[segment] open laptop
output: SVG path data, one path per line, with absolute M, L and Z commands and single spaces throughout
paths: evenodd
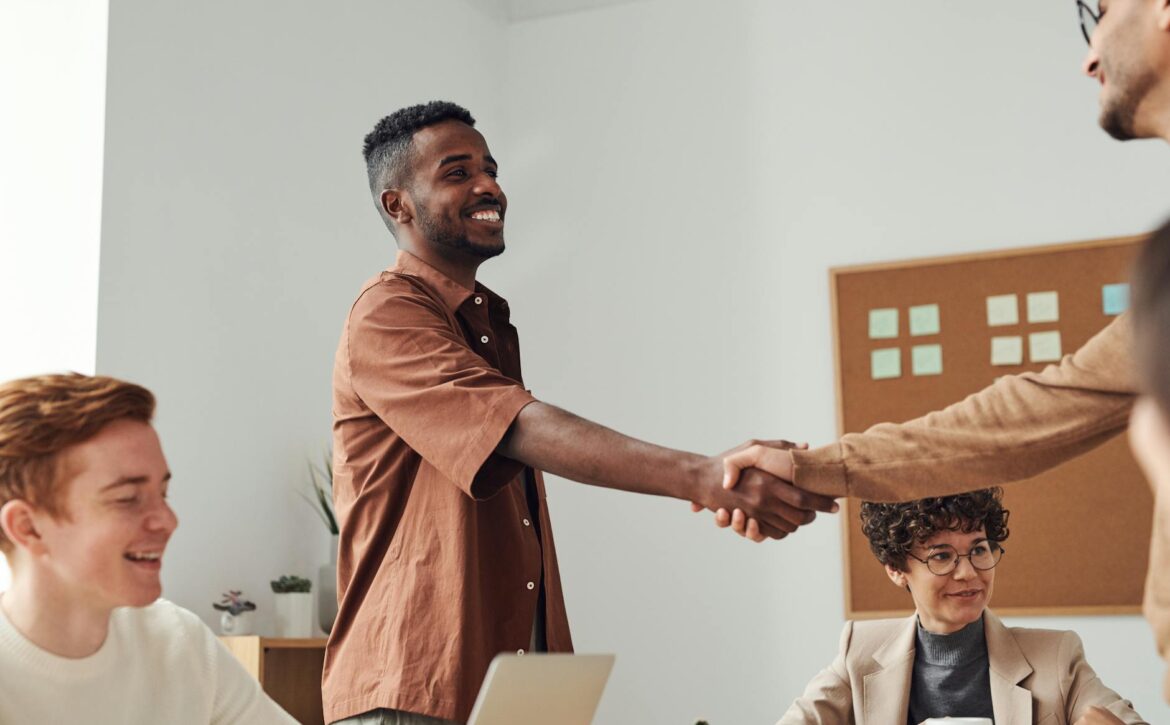
M 533 654 L 518 655 L 500 654 L 491 663 L 467 725 L 590 725 L 614 663 L 615 655 Z

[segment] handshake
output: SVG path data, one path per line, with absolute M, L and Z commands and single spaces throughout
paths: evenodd
M 707 510 L 715 512 L 715 524 L 722 528 L 731 527 L 736 533 L 757 543 L 769 539 L 781 539 L 814 520 L 817 512 L 836 513 L 839 507 L 832 498 L 802 490 L 794 486 L 794 464 L 790 450 L 807 448 L 807 444 L 795 444 L 788 441 L 761 441 L 754 440 L 707 460 L 713 474 L 716 463 L 721 470 L 722 486 L 705 489 L 704 500 L 693 500 L 690 505 L 695 513 Z

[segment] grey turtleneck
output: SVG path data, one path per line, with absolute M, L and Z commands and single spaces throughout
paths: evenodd
M 934 634 L 925 630 L 919 621 L 917 625 L 916 649 L 910 693 L 908 725 L 916 725 L 931 717 L 993 717 L 988 657 L 982 617 L 957 632 L 947 635 Z

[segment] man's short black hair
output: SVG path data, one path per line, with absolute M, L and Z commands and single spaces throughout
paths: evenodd
M 449 120 L 455 120 L 471 126 L 475 126 L 475 120 L 467 109 L 448 101 L 432 101 L 427 103 L 403 108 L 381 119 L 364 139 L 363 153 L 366 163 L 371 191 L 377 197 L 384 189 L 403 185 L 411 172 L 412 153 L 412 139 L 415 132 L 423 128 Z

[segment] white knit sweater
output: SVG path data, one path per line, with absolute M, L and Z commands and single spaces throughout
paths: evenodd
M 264 694 L 260 687 L 196 615 L 167 601 L 161 599 L 148 607 L 115 609 L 112 614 L 107 639 L 97 653 L 81 659 L 62 658 L 39 648 L 18 632 L 0 610 L 0 724 L 81 723 L 128 725 L 138 724 L 199 725 L 236 723 L 286 725 L 296 722 Z

